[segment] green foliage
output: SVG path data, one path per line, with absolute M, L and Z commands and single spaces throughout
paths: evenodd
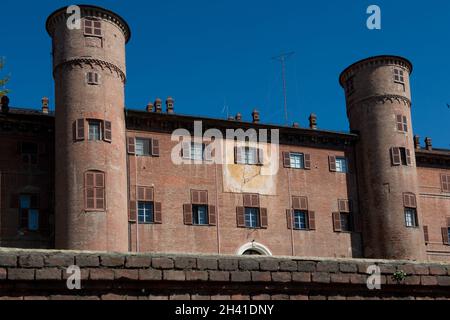
M 5 88 L 5 86 L 9 80 L 9 76 L 4 76 L 6 77 L 0 78 L 0 97 L 7 94 L 9 91 L 9 90 Z M 5 62 L 4 58 L 0 58 L 0 71 L 3 69 Z
M 392 277 L 393 280 L 398 282 L 399 283 L 405 280 L 407 276 L 407 275 L 403 270 L 399 270 L 395 272 Z

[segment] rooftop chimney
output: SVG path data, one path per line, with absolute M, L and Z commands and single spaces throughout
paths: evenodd
M 312 113 L 311 112 L 309 119 L 309 125 L 310 129 L 316 130 L 317 128 L 317 118 L 316 114 Z
M 254 109 L 253 113 L 252 111 L 253 123 L 259 123 L 260 119 L 260 115 L 258 110 Z
M 6 95 L 1 97 L 1 103 L 0 101 L 1 107 L 1 111 L 4 113 L 8 113 L 9 111 L 9 101 L 10 101 L 8 97 Z
M 162 100 L 159 98 L 157 98 L 154 103 L 155 111 L 157 113 L 161 113 L 162 111 Z
M 174 99 L 172 97 L 168 97 L 166 100 L 166 105 L 167 113 L 172 114 L 174 113 Z
M 414 143 L 415 149 L 420 149 L 420 136 L 416 135 L 414 135 Z
M 294 122 L 292 126 L 292 127 L 297 128 L 299 128 L 300 127 L 298 122 Z
M 229 116 L 228 119 L 229 121 L 233 121 L 236 119 L 232 116 Z
M 48 114 L 49 112 L 49 98 L 45 97 L 43 97 L 42 100 L 42 113 L 44 114 Z
M 153 112 L 154 105 L 152 104 L 154 103 L 149 102 L 146 107 L 146 111 L 149 112 Z
M 237 121 L 242 121 L 242 114 L 241 113 L 237 113 L 235 119 Z
M 426 149 L 430 151 L 433 149 L 432 146 L 432 139 L 428 137 L 426 137 L 425 141 Z

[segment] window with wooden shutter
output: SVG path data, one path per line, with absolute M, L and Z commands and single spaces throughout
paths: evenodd
M 184 204 L 183 207 L 184 220 L 184 224 L 188 225 L 192 225 L 193 223 L 193 219 L 192 204 Z
M 162 224 L 162 204 L 159 202 L 154 202 L 154 219 L 153 223 L 158 224 Z
M 85 120 L 83 119 L 79 119 L 75 121 L 75 140 L 77 141 L 81 141 L 85 139 Z
M 237 227 L 245 228 L 245 208 L 243 207 L 237 207 L 236 211 L 237 219 Z
M 104 141 L 109 142 L 113 141 L 112 140 L 112 125 L 110 121 L 104 121 L 103 130 L 104 131 L 103 134 Z
M 406 163 L 409 167 L 410 166 L 412 165 L 412 161 L 411 152 L 409 149 L 405 149 L 406 155 Z
M 396 116 L 397 126 L 397 130 L 401 132 L 408 132 L 408 126 L 407 117 L 402 115 L 398 115 Z
M 95 72 L 87 72 L 86 75 L 86 79 L 88 84 L 91 85 L 99 85 L 100 83 L 100 77 L 99 73 Z
M 336 157 L 334 156 L 329 156 L 329 170 L 332 172 L 336 172 Z
M 309 211 L 308 214 L 308 222 L 309 230 L 316 230 L 315 216 L 315 212 L 313 211 Z
M 182 158 L 186 160 L 191 160 L 191 142 L 182 142 L 182 148 L 181 153 L 182 151 Z
M 292 199 L 292 205 L 293 209 L 307 211 L 308 209 L 308 201 L 307 197 L 303 197 L 293 196 Z
M 293 227 L 293 218 L 292 220 L 293 210 L 291 209 L 287 209 L 286 211 L 287 225 L 288 229 L 292 229 Z
M 450 192 L 450 174 L 441 174 L 441 182 L 442 192 Z
M 150 202 L 154 201 L 154 191 L 153 187 L 151 187 L 139 186 L 137 192 L 138 193 L 137 200 L 140 201 L 145 201 Z
M 397 166 L 401 165 L 401 155 L 400 148 L 396 147 L 392 147 L 394 148 L 391 148 L 391 155 L 392 165 Z
M 132 222 L 136 222 L 137 218 L 137 214 L 136 201 L 130 201 L 129 204 L 129 221 Z
M 161 156 L 160 155 L 160 151 L 159 140 L 157 139 L 152 139 L 151 146 L 152 152 L 152 156 L 157 157 Z
M 94 211 L 99 210 L 103 211 L 106 207 L 105 202 L 105 174 L 101 172 L 91 171 L 85 173 L 85 210 L 90 211 Z
M 423 226 L 424 239 L 426 244 L 430 243 L 429 242 L 429 231 L 428 226 Z
M 191 203 L 194 204 L 202 204 L 207 205 L 208 203 L 208 192 L 206 191 L 195 190 L 191 190 Z
M 304 169 L 307 170 L 311 170 L 311 155 L 309 154 L 304 154 Z
M 260 208 L 260 227 L 264 229 L 266 229 L 268 226 L 268 215 L 267 208 Z
M 128 149 L 127 147 L 128 151 L 128 154 L 130 154 L 134 155 L 135 153 L 135 138 L 133 137 L 128 137 Z
M 446 245 L 450 245 L 450 241 L 449 237 L 450 239 L 449 231 L 450 227 L 443 227 L 441 230 L 442 234 L 443 244 Z
M 333 223 L 333 227 L 335 232 L 340 232 L 342 231 L 341 226 L 341 216 L 340 218 L 341 213 L 339 212 L 333 212 L 332 217 Z
M 350 200 L 346 200 L 340 199 L 339 198 L 338 203 L 339 212 L 350 213 L 351 211 L 351 204 Z
M 408 208 L 417 208 L 416 196 L 414 194 L 410 193 L 405 193 L 403 194 L 404 202 L 404 206 Z
M 259 195 L 257 194 L 252 194 L 251 197 L 251 207 L 258 207 L 260 206 L 260 202 Z
M 244 207 L 251 207 L 252 205 L 252 199 L 250 194 L 244 194 L 243 197 L 243 203 Z
M 209 225 L 214 226 L 217 224 L 217 219 L 216 206 L 214 206 L 210 205 L 209 207 L 208 205 L 208 215 L 209 215 L 208 219 Z
M 283 166 L 286 168 L 290 168 L 290 164 L 291 162 L 290 157 L 290 153 L 288 152 L 284 152 L 282 153 L 283 159 Z

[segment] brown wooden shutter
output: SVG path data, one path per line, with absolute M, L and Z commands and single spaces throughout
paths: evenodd
M 260 202 L 259 195 L 256 194 L 252 194 L 251 197 L 251 207 L 260 207 Z
M 83 119 L 79 119 L 77 120 L 76 121 L 76 140 L 80 141 L 85 139 L 85 120 Z
M 184 224 L 188 225 L 192 225 L 193 223 L 193 219 L 192 204 L 184 204 L 183 206 L 184 220 Z
M 429 242 L 429 231 L 428 226 L 423 226 L 424 239 L 426 244 L 430 243 Z
M 137 200 L 140 201 L 145 201 L 145 188 L 143 187 L 138 187 Z
M 331 172 L 336 172 L 336 157 L 334 156 L 329 156 L 329 168 Z
M 206 191 L 199 191 L 199 198 L 200 202 L 198 203 L 206 205 L 208 204 L 208 192 Z
M 95 209 L 95 201 L 96 197 L 95 190 L 95 174 L 92 172 L 87 172 L 85 175 L 85 208 L 88 209 Z
M 284 152 L 282 153 L 283 159 L 283 165 L 285 168 L 289 168 L 291 167 L 290 162 L 290 153 L 288 152 Z
M 417 204 L 416 197 L 414 194 L 408 193 L 404 193 L 404 206 L 410 208 L 417 208 Z
M 332 215 L 333 223 L 333 227 L 335 232 L 341 232 L 341 227 L 340 212 L 334 212 Z
M 286 210 L 287 225 L 288 229 L 293 229 L 293 219 L 292 214 L 293 216 L 293 210 L 289 209 Z
M 237 207 L 237 227 L 244 227 L 245 229 L 245 208 L 243 207 Z
M 394 148 L 391 148 L 391 151 L 392 165 L 397 166 L 401 165 L 401 155 L 400 148 L 396 147 L 392 147 Z
M 410 166 L 412 165 L 412 160 L 411 153 L 410 149 L 405 149 L 406 155 L 406 157 L 407 165 Z
M 195 190 L 191 190 L 191 203 L 194 204 L 198 204 L 202 203 L 200 201 L 200 191 Z
M 153 139 L 151 140 L 152 156 L 157 157 L 161 156 L 160 155 L 160 151 L 159 140 L 155 139 Z
M 113 141 L 112 140 L 112 125 L 110 121 L 104 121 L 103 129 L 103 137 L 104 141 L 109 142 Z
M 307 211 L 308 209 L 308 198 L 306 197 L 300 197 L 300 210 Z
M 441 229 L 442 234 L 443 242 L 444 245 L 448 245 L 450 244 L 449 240 L 448 227 L 444 228 Z
M 132 222 L 136 222 L 137 216 L 137 214 L 136 201 L 130 201 L 129 204 L 129 221 Z
M 133 154 L 134 156 L 135 152 L 135 138 L 133 137 L 128 137 L 128 154 Z
M 216 207 L 211 205 L 207 207 L 209 208 L 208 209 L 209 221 L 208 219 L 209 225 L 214 226 L 217 224 L 217 220 Z
M 340 212 L 345 212 L 347 213 L 351 211 L 350 208 L 350 201 L 348 200 L 344 200 L 340 199 L 339 201 L 338 199 L 338 207 Z
M 95 176 L 95 202 L 96 200 L 95 208 L 97 209 L 104 210 L 105 208 L 105 188 L 104 173 L 96 173 Z
M 309 154 L 304 154 L 304 169 L 307 170 L 311 170 L 311 155 Z
M 244 207 L 252 207 L 252 196 L 249 194 L 244 194 L 243 197 L 243 203 Z
M 403 130 L 404 132 L 408 132 L 408 126 L 407 117 L 405 116 L 403 116 Z
M 442 191 L 445 192 L 450 192 L 450 175 L 445 174 L 441 174 L 441 181 Z
M 268 226 L 268 217 L 267 208 L 261 208 L 260 211 L 260 227 L 264 229 L 266 229 Z
M 151 187 L 145 187 L 144 195 L 145 193 L 144 199 L 145 201 L 149 201 L 150 202 L 154 201 L 154 189 Z
M 300 210 L 301 206 L 300 201 L 300 197 L 294 196 L 292 196 L 292 207 L 293 209 Z
M 183 159 L 191 159 L 191 143 L 189 142 L 182 142 L 182 155 Z
M 154 219 L 153 223 L 158 224 L 162 224 L 162 204 L 159 202 L 155 202 L 154 205 Z
M 450 217 L 448 217 L 447 220 L 447 225 L 450 229 Z
M 309 219 L 308 224 L 309 230 L 316 230 L 315 216 L 315 212 L 313 211 L 309 211 L 308 214 L 308 221 Z
M 403 117 L 402 115 L 398 115 L 396 116 L 397 126 L 397 130 L 399 131 L 403 131 Z

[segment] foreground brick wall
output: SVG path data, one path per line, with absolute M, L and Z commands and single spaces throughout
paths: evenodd
M 228 256 L 142 255 L 60 251 L 10 250 L 0 250 L 0 299 L 49 299 L 53 300 L 72 299 L 81 299 L 108 300 L 115 299 L 210 300 L 254 300 L 381 299 L 450 299 L 450 264 L 441 264 L 415 263 L 400 261 L 325 259 L 311 259 Z M 81 268 L 81 290 L 68 290 L 66 286 L 66 267 L 75 264 Z M 382 290 L 368 290 L 366 284 L 368 265 L 377 264 L 381 269 Z M 408 275 L 405 280 L 399 283 L 393 280 L 392 274 L 398 270 L 402 270 Z

